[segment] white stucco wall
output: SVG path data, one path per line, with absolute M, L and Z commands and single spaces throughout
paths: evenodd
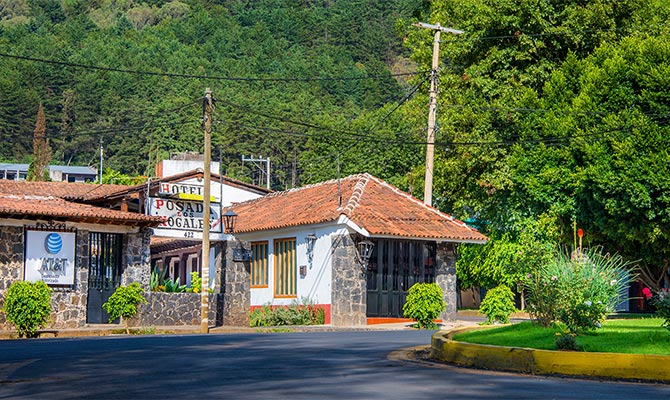
M 240 239 L 251 242 L 268 241 L 268 288 L 251 288 L 250 306 L 277 305 L 289 305 L 293 302 L 306 299 L 316 304 L 327 305 L 332 304 L 332 238 L 348 231 L 343 225 L 333 225 L 329 226 L 306 226 L 289 229 L 270 231 L 259 233 L 238 235 Z M 297 278 L 297 298 L 275 298 L 274 293 L 275 281 L 274 266 L 274 239 L 296 238 Z M 314 248 L 312 262 L 310 266 L 306 249 L 306 236 L 310 234 L 315 234 L 317 238 Z M 299 274 L 299 270 L 302 265 L 306 266 L 307 274 L 303 276 Z

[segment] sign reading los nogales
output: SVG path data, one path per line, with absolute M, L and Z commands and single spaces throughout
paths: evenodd
M 168 229 L 192 231 L 202 231 L 204 224 L 203 216 L 204 212 L 203 195 L 203 186 L 182 184 L 162 183 L 157 193 L 158 197 L 150 197 L 150 203 L 149 207 L 151 215 L 164 217 L 164 222 L 156 228 L 159 229 Z M 210 210 L 210 231 L 221 233 L 221 224 L 219 223 L 221 212 L 221 203 L 211 203 Z M 212 195 L 211 200 L 216 200 Z

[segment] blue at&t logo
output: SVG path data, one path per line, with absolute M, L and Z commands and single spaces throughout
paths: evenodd
M 52 254 L 56 254 L 60 252 L 63 246 L 63 242 L 60 234 L 56 233 L 50 233 L 46 238 L 45 243 L 45 247 L 48 253 Z

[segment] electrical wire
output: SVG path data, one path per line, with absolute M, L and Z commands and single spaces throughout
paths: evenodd
M 75 63 L 24 56 L 6 53 L 0 53 L 0 57 L 15 59 L 32 62 L 43 63 L 82 69 L 126 73 L 139 75 L 154 76 L 208 80 L 246 82 L 302 82 L 325 81 L 348 81 L 386 79 L 390 77 L 397 77 L 419 75 L 423 73 L 421 71 L 392 74 L 370 75 L 351 77 L 307 77 L 259 78 L 243 77 L 200 75 L 165 72 L 159 72 L 97 66 L 96 65 Z

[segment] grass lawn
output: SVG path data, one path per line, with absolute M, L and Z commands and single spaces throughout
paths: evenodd
M 582 334 L 576 337 L 580 351 L 644 354 L 670 355 L 670 331 L 661 327 L 663 320 L 659 318 L 644 318 L 640 319 L 613 319 L 605 321 L 602 328 L 590 333 Z M 522 323 L 462 333 L 454 336 L 454 340 L 473 343 L 552 350 L 556 350 L 555 339 L 558 328 L 543 328 L 530 322 L 522 322 Z

